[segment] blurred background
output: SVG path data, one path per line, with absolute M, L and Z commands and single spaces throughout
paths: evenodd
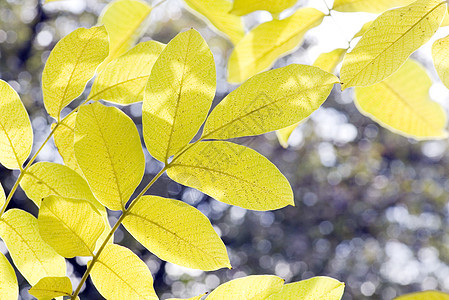
M 129 247 L 146 262 L 155 278 L 154 286 L 160 298 L 195 296 L 213 289 L 219 284 L 241 276 L 257 274 L 275 274 L 291 282 L 320 275 L 333 277 L 346 283 L 345 299 L 390 299 L 407 292 L 429 289 L 449 290 L 449 205 L 449 161 L 447 141 L 416 142 L 392 133 L 360 114 L 355 107 L 351 89 L 343 92 L 336 86 L 329 99 L 310 119 L 295 130 L 286 149 L 281 147 L 274 133 L 236 140 L 237 143 L 250 146 L 269 158 L 288 178 L 294 190 L 296 206 L 269 212 L 253 212 L 221 203 L 193 189 L 182 186 L 164 176 L 149 190 L 152 194 L 179 199 L 196 207 L 208 216 L 228 248 L 233 269 L 207 272 L 182 268 L 160 260 L 142 247 L 121 227 L 115 236 L 115 242 Z M 96 24 L 98 16 L 108 2 L 104 0 L 69 0 L 42 5 L 38 0 L 0 0 L 0 78 L 9 82 L 20 94 L 30 114 L 35 134 L 35 151 L 49 133 L 52 120 L 44 111 L 40 81 L 42 70 L 50 51 L 62 37 L 79 27 L 90 27 Z M 181 0 L 167 0 L 152 11 L 150 26 L 142 40 L 152 39 L 166 43 L 179 32 L 192 27 L 200 31 L 211 47 L 217 66 L 217 103 L 237 86 L 227 84 L 225 79 L 227 59 L 232 49 L 231 43 L 217 33 L 206 23 L 188 10 Z M 347 41 L 365 22 L 374 19 L 374 14 L 336 14 L 326 17 L 322 25 L 308 33 L 302 46 L 291 54 L 277 61 L 275 67 L 296 63 L 311 64 L 320 53 L 346 46 Z M 414 55 L 428 70 L 435 83 L 430 92 L 433 99 L 448 108 L 449 92 L 438 80 L 432 65 L 429 43 Z M 85 270 L 86 258 L 69 259 L 68 274 L 76 286 Z M 36 215 L 37 209 L 19 188 L 10 206 L 24 209 Z M 63 162 L 52 141 L 38 156 L 38 161 Z M 7 193 L 13 185 L 19 173 L 0 167 L 0 179 Z M 272 18 L 267 12 L 255 12 L 243 18 L 248 28 Z M 145 186 L 162 165 L 145 152 L 147 159 Z M 141 103 L 122 108 L 141 129 Z M 80 296 L 85 299 L 102 299 L 89 279 Z M 18 274 L 22 299 L 31 299 L 26 281 Z M 299 5 L 313 6 L 327 12 L 323 1 L 299 1 Z M 7 254 L 6 246 L 0 240 L 0 251 Z M 112 212 L 110 219 L 114 223 L 118 216 Z M 442 29 L 436 36 L 441 37 L 448 33 Z M 79 104 L 79 100 L 71 104 L 72 108 Z M 288 9 L 281 17 L 292 12 Z

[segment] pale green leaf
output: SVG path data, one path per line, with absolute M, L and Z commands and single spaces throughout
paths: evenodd
M 229 142 L 219 141 L 197 142 L 181 155 L 174 158 L 167 173 L 170 178 L 184 185 L 195 188 L 222 202 L 254 210 L 273 210 L 289 205 L 294 205 L 293 192 L 287 180 L 270 161 L 252 149 Z
M 195 135 L 206 118 L 214 97 L 216 82 L 215 66 L 212 54 L 204 40 L 197 31 L 193 30 L 178 34 L 165 48 L 157 60 L 152 70 L 145 93 L 143 107 L 143 134 L 147 148 L 151 155 L 162 162 L 166 162 L 170 156 L 176 153 L 187 144 Z
M 416 0 L 374 0 L 376 1 L 370 0 L 334 0 L 333 10 L 344 12 L 360 12 L 381 13 L 385 11 L 392 8 L 397 7 L 408 5 Z
M 265 10 L 271 13 L 276 15 L 280 13 L 286 9 L 294 5 L 298 0 L 234 0 L 232 9 L 231 13 L 241 16 L 241 15 L 245 15 L 258 10 Z
M 321 106 L 330 93 L 334 84 L 338 82 L 337 77 L 316 67 L 292 64 L 285 67 L 265 72 L 253 77 L 232 92 L 218 104 L 207 119 L 202 137 L 210 139 L 224 139 L 265 133 L 289 126 L 304 119 Z
M 328 277 L 315 277 L 310 279 L 302 281 L 284 285 L 281 290 L 277 293 L 267 298 L 267 300 L 314 300 L 318 299 L 323 300 L 341 300 L 345 287 L 344 283 Z
M 361 112 L 379 123 L 383 126 L 399 134 L 417 139 L 424 139 L 443 138 L 447 137 L 447 133 L 445 129 L 447 121 L 447 117 L 445 111 L 442 106 L 430 99 L 429 92 L 432 82 L 423 67 L 416 62 L 410 59 L 393 75 L 380 83 L 367 87 L 357 87 L 355 90 L 355 103 Z
M 93 256 L 95 245 L 99 237 L 104 230 L 105 226 L 100 214 L 89 201 L 78 199 L 73 199 L 52 195 L 47 197 L 43 200 L 39 211 L 38 222 L 40 233 L 45 242 L 51 246 L 57 252 L 64 257 L 71 258 L 77 256 Z
M 320 68 L 325 71 L 333 74 L 338 65 L 343 60 L 344 56 L 346 53 L 347 49 L 346 49 L 339 48 L 327 53 L 323 53 L 318 56 L 313 65 Z
M 124 105 L 142 101 L 145 87 L 154 64 L 159 55 L 164 47 L 163 44 L 153 41 L 140 43 L 126 53 L 111 61 L 95 80 L 89 95 L 88 99 L 93 100 L 98 100 L 102 99 L 108 101 Z
M 254 276 L 249 276 L 232 280 L 217 287 L 206 299 L 209 300 L 257 300 L 264 299 L 277 292 L 283 287 L 284 280 L 276 276 L 268 275 L 256 275 Z
M 383 80 L 398 70 L 411 54 L 420 47 L 432 37 L 438 28 L 446 12 L 446 3 L 439 0 L 418 0 L 408 6 L 388 11 L 379 16 L 372 24 L 352 51 L 345 56 L 340 73 L 341 75 L 342 89 L 354 86 L 367 86 L 372 85 Z
M 81 95 L 85 88 L 87 82 L 93 77 L 98 66 L 105 59 L 108 54 L 108 34 L 104 26 L 88 28 L 80 28 L 74 31 L 59 41 L 53 49 L 45 65 L 42 77 L 42 88 L 45 108 L 50 115 L 59 121 L 61 110 L 76 98 Z
M 18 290 L 19 290 L 17 278 L 13 268 L 5 256 L 0 252 L 0 299 L 18 299 Z
M 25 161 L 28 157 L 31 151 L 33 142 L 33 133 L 30 120 L 27 112 L 19 96 L 9 84 L 2 80 L 0 80 L 0 98 L 1 96 L 0 106 L 0 163 L 8 169 L 20 169 Z
M 140 182 L 144 174 L 145 160 L 138 131 L 132 120 L 120 110 L 114 107 L 106 107 L 99 102 L 80 107 L 78 112 L 75 129 L 75 153 L 78 164 L 97 199 L 112 210 L 122 210 L 126 203 Z
M 77 113 L 74 113 L 69 116 L 65 118 L 61 121 L 56 129 L 53 134 L 55 144 L 61 157 L 63 158 L 64 164 L 73 170 L 82 175 L 82 171 L 79 167 L 75 157 L 74 146 L 74 132 L 76 117 Z M 52 130 L 53 130 L 57 123 L 52 123 Z
M 130 233 L 151 252 L 164 260 L 186 267 L 208 271 L 226 267 L 231 267 L 225 246 L 213 228 L 208 218 L 195 208 L 180 201 L 153 196 L 144 196 L 129 210 L 123 224 Z
M 44 277 L 35 285 L 28 292 L 35 297 L 40 300 L 50 300 L 57 297 L 64 296 L 71 296 L 72 292 L 72 285 L 70 279 L 65 276 L 63 277 Z
M 449 300 L 449 294 L 437 291 L 424 291 L 422 292 L 412 293 L 395 298 L 394 300 Z
M 105 247 L 91 271 L 91 277 L 94 284 L 103 297 L 109 300 L 121 300 L 125 299 L 130 300 L 138 299 L 153 300 L 158 300 L 153 287 L 153 278 L 146 264 L 141 260 L 130 250 L 124 247 L 114 244 L 110 244 Z
M 312 8 L 303 8 L 297 10 L 293 15 L 282 20 L 274 20 L 261 24 L 250 31 L 237 45 L 231 54 L 228 64 L 228 81 L 234 83 L 241 83 L 254 75 L 271 67 L 278 58 L 289 53 L 299 46 L 306 32 L 312 28 L 318 26 L 322 21 L 324 17 L 324 13 Z
M 55 195 L 68 198 L 77 199 L 81 199 L 89 201 L 100 213 L 103 219 L 105 226 L 103 233 L 97 243 L 97 249 L 106 237 L 110 229 L 107 212 L 104 206 L 96 200 L 84 178 L 67 166 L 49 162 L 38 162 L 28 168 L 20 184 L 28 197 L 39 207 L 42 199 L 50 195 Z
M 20 272 L 31 285 L 35 285 L 41 278 L 48 276 L 64 276 L 66 272 L 66 266 L 65 259 L 61 256 L 42 239 L 39 233 L 37 219 L 27 212 L 17 209 L 10 209 L 4 214 L 0 220 L 0 236 L 5 243 L 10 253 L 12 259 L 15 265 Z
M 434 62 L 435 67 L 440 78 L 446 87 L 449 88 L 449 36 L 440 39 L 436 41 L 433 45 L 432 50 L 432 54 Z
M 243 23 L 242 18 L 229 13 L 232 7 L 232 3 L 227 0 L 185 0 L 185 3 L 191 8 L 196 12 L 205 17 L 213 26 L 230 39 L 233 44 L 237 44 L 241 40 L 245 34 L 245 31 Z
M 105 26 L 109 35 L 109 54 L 105 60 L 100 66 L 99 71 L 103 70 L 109 62 L 118 57 L 130 49 L 145 32 L 149 24 L 148 21 L 148 17 L 151 11 L 151 7 L 146 2 L 139 0 L 116 0 L 109 3 L 102 12 L 99 18 L 99 23 Z

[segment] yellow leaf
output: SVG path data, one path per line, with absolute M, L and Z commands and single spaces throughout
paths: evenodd
M 449 15 L 447 11 L 446 14 L 440 26 L 440 27 L 444 27 L 449 26 Z
M 423 291 L 425 292 L 421 292 L 413 293 L 401 296 L 394 299 L 395 300 L 449 300 L 449 294 L 437 291 Z
M 396 9 L 385 12 L 377 18 L 352 51 L 345 56 L 341 70 L 341 75 L 342 89 L 354 86 L 368 86 L 374 84 L 383 80 L 395 72 L 407 59 L 411 54 L 431 38 L 438 28 L 446 11 L 446 3 L 439 0 L 419 0 L 406 7 Z
M 105 59 L 108 54 L 108 35 L 104 26 L 88 28 L 80 28 L 74 31 L 59 41 L 51 52 L 49 57 L 45 65 L 42 77 L 42 87 L 45 107 L 50 116 L 60 121 L 60 113 L 65 106 L 82 94 L 88 81 L 95 75 L 95 71 L 100 63 Z
M 163 44 L 153 41 L 140 43 L 121 56 L 111 61 L 97 77 L 94 82 L 88 98 L 92 100 L 98 100 L 102 99 L 108 101 L 124 105 L 142 101 L 145 87 L 154 64 L 159 55 L 164 47 Z
M 24 162 L 30 154 L 33 142 L 33 133 L 30 120 L 27 112 L 17 93 L 4 81 L 0 79 L 0 96 L 1 94 L 0 111 L 0 163 L 9 169 L 21 169 Z
M 381 13 L 385 11 L 392 8 L 397 7 L 408 5 L 416 0 L 374 0 L 376 1 L 370 0 L 334 0 L 333 10 L 344 12 L 360 12 Z
M 64 257 L 71 258 L 77 256 L 93 256 L 96 242 L 103 231 L 105 226 L 99 213 L 90 202 L 79 199 L 74 199 L 51 195 L 45 198 L 42 203 L 39 213 L 38 220 L 39 230 L 42 237 L 52 248 Z
M 434 62 L 435 67 L 440 78 L 446 87 L 449 88 L 449 35 L 443 38 L 436 41 L 433 45 L 432 50 L 432 54 Z
M 275 15 L 280 13 L 286 9 L 294 5 L 298 0 L 234 0 L 233 5 L 231 12 L 232 13 L 240 16 L 245 15 L 258 10 L 266 10 Z
M 265 72 L 253 77 L 232 92 L 215 107 L 206 122 L 202 138 L 223 139 L 260 134 L 286 127 L 298 122 L 309 116 L 313 112 L 320 107 L 330 93 L 334 84 L 338 82 L 337 77 L 316 67 L 292 64 L 285 67 Z
M 18 284 L 17 280 L 16 275 L 13 268 L 5 256 L 0 252 L 0 299 L 18 299 Z
M 205 294 L 201 295 L 195 297 L 192 297 L 187 299 L 175 298 L 170 298 L 166 300 L 201 300 L 202 298 Z
M 71 296 L 72 292 L 72 285 L 70 279 L 65 276 L 63 277 L 44 277 L 35 285 L 28 292 L 35 297 L 40 300 L 50 300 L 57 297 L 62 296 Z
M 288 146 L 288 141 L 290 137 L 293 132 L 297 127 L 299 124 L 300 123 L 296 123 L 285 128 L 280 129 L 276 131 L 276 134 L 280 144 L 283 148 L 287 148 Z
M 114 107 L 107 107 L 97 102 L 80 107 L 76 120 L 74 149 L 77 161 L 94 194 L 98 200 L 112 210 L 122 210 L 124 206 L 140 182 L 144 174 L 145 160 L 138 131 L 132 120 L 120 110 Z
M 217 287 L 207 298 L 207 300 L 252 300 L 265 299 L 271 295 L 279 291 L 282 287 L 284 280 L 276 276 L 268 275 L 258 275 L 254 276 L 249 276 L 232 280 Z
M 3 207 L 4 204 L 6 200 L 6 196 L 2 185 L 0 182 L 0 208 Z
M 64 164 L 73 170 L 82 175 L 82 171 L 79 167 L 75 157 L 74 148 L 74 132 L 76 117 L 77 113 L 74 113 L 69 116 L 65 118 L 59 123 L 58 128 L 54 131 L 53 135 L 55 144 L 62 158 L 63 158 Z M 56 122 L 52 124 L 52 129 L 56 126 Z
M 144 196 L 132 207 L 123 222 L 123 224 L 128 231 L 151 252 L 164 260 L 186 267 L 208 271 L 215 270 L 224 267 L 231 267 L 225 246 L 215 231 L 206 216 L 196 209 L 180 201 L 153 196 Z
M 314 300 L 318 299 L 323 300 L 340 300 L 343 294 L 345 286 L 344 283 L 328 277 L 315 277 L 310 279 L 302 281 L 284 285 L 281 290 L 277 293 L 271 296 L 266 300 Z
M 230 39 L 233 44 L 237 44 L 243 37 L 245 35 L 245 31 L 243 23 L 242 18 L 229 13 L 232 7 L 232 3 L 227 0 L 185 0 L 185 3 L 196 12 L 207 18 L 207 22 L 208 21 L 216 28 Z
M 384 81 L 369 87 L 359 87 L 355 89 L 355 103 L 361 112 L 379 123 L 383 126 L 399 134 L 417 139 L 422 139 L 443 138 L 448 136 L 445 130 L 447 118 L 444 109 L 437 103 L 430 100 L 429 93 L 429 89 L 432 83 L 424 68 L 416 62 L 410 59 L 394 74 Z
M 338 65 L 343 59 L 343 58 L 346 53 L 347 49 L 336 49 L 327 53 L 323 53 L 318 56 L 313 65 L 320 68 L 326 72 L 333 73 Z M 291 135 L 296 128 L 298 126 L 309 118 L 305 118 L 299 122 L 284 128 L 277 130 L 276 133 L 278 139 L 280 143 L 283 148 L 288 148 L 288 141 Z
M 214 97 L 216 82 L 215 66 L 212 54 L 204 40 L 197 31 L 193 30 L 178 34 L 165 48 L 154 65 L 148 83 L 144 98 L 142 117 L 143 121 L 143 134 L 147 148 L 151 155 L 162 162 L 166 162 L 170 156 L 176 153 L 187 144 L 195 135 L 206 118 Z
M 97 249 L 109 233 L 110 227 L 107 212 L 104 206 L 96 200 L 84 178 L 74 171 L 66 166 L 49 162 L 38 162 L 28 168 L 20 184 L 28 197 L 39 207 L 42 199 L 50 195 L 55 195 L 68 198 L 77 199 L 81 199 L 89 201 L 100 213 L 103 219 L 105 226 L 103 233 L 97 243 Z
M 362 37 L 368 30 L 371 26 L 374 21 L 368 21 L 370 22 L 366 22 L 362 27 L 353 37 L 353 39 L 360 37 Z
M 253 210 L 271 210 L 281 208 L 287 205 L 294 205 L 293 192 L 287 180 L 271 162 L 255 151 L 246 147 L 228 142 L 221 141 L 197 142 L 181 155 L 174 158 L 167 173 L 170 178 L 184 185 L 198 189 L 216 199 L 225 203 Z
M 325 71 L 330 73 L 334 73 L 335 70 L 338 65 L 343 59 L 343 58 L 346 53 L 347 49 L 345 49 L 339 48 L 327 53 L 323 53 L 318 56 L 313 65 L 320 68 Z
M 105 247 L 91 271 L 91 277 L 94 284 L 102 296 L 109 300 L 121 300 L 125 299 L 130 300 L 138 299 L 153 300 L 158 300 L 153 287 L 153 278 L 146 264 L 141 260 L 130 250 L 124 247 L 114 244 L 110 244 Z
M 271 67 L 278 58 L 287 54 L 299 46 L 306 32 L 312 28 L 318 26 L 322 21 L 324 17 L 324 13 L 312 8 L 303 8 L 297 10 L 293 15 L 282 20 L 274 20 L 261 24 L 250 31 L 237 45 L 231 54 L 228 64 L 228 81 L 234 83 L 240 83 L 258 73 Z
M 34 285 L 42 278 L 48 276 L 64 276 L 66 272 L 66 266 L 65 259 L 56 252 L 49 245 L 44 242 L 39 233 L 37 219 L 30 214 L 24 211 L 16 209 L 9 209 L 0 220 L 0 236 L 5 243 L 10 253 L 12 259 L 16 267 L 30 284 Z
M 109 62 L 116 58 L 130 49 L 144 33 L 146 31 L 148 24 L 148 17 L 151 11 L 151 7 L 143 1 L 137 0 L 116 0 L 109 3 L 102 12 L 99 18 L 99 23 L 105 26 L 109 35 L 109 55 L 101 65 L 99 69 L 99 72 L 105 68 Z

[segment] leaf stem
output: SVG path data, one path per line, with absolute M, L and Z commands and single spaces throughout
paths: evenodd
M 156 181 L 166 170 L 169 166 L 165 166 L 162 170 L 157 173 L 149 183 L 143 189 L 136 198 L 134 198 L 129 206 L 123 213 L 112 228 L 105 239 L 95 255 L 93 257 L 76 289 L 72 295 L 70 300 L 75 300 L 79 293 L 82 287 L 86 281 L 94 265 L 97 261 L 102 251 L 103 251 L 109 240 L 129 213 L 131 209 L 142 197 L 145 193 Z

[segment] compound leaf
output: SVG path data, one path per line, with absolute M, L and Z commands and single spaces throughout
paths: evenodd
M 0 252 L 0 299 L 18 299 L 19 290 L 17 278 L 13 268 L 6 257 Z
M 27 112 L 18 94 L 9 84 L 2 80 L 0 80 L 0 93 L 1 97 L 0 108 L 0 163 L 9 169 L 21 169 L 24 162 L 28 157 L 31 151 L 33 142 L 33 133 L 30 120 Z
M 264 299 L 277 292 L 281 289 L 284 283 L 284 280 L 276 276 L 268 275 L 257 275 L 253 276 L 249 276 L 232 280 L 217 287 L 207 298 L 207 300 L 249 300 Z
M 109 232 L 110 226 L 107 213 L 104 206 L 96 200 L 84 178 L 79 175 L 78 173 L 66 166 L 49 162 L 38 162 L 28 168 L 20 184 L 28 197 L 40 208 L 42 198 L 52 195 L 75 199 L 81 199 L 89 201 L 102 216 L 105 227 L 103 233 L 97 243 L 97 249 L 104 240 Z
M 91 272 L 91 277 L 94 284 L 102 296 L 110 300 L 137 299 L 158 300 L 153 287 L 153 278 L 146 264 L 141 260 L 130 250 L 121 246 L 113 244 L 108 244 L 101 253 Z
M 60 125 L 52 124 L 52 131 L 56 125 L 57 127 L 53 134 L 55 144 L 61 157 L 63 158 L 64 164 L 73 170 L 82 175 L 82 172 L 77 163 L 74 150 L 74 133 L 76 117 L 77 113 L 76 112 L 66 117 L 58 123 Z
M 232 92 L 216 106 L 206 121 L 202 138 L 224 139 L 265 133 L 289 126 L 304 119 L 321 106 L 330 93 L 334 84 L 338 82 L 337 77 L 316 67 L 292 64 L 291 65 L 259 74 L 253 77 Z
M 445 129 L 447 118 L 444 109 L 437 103 L 431 100 L 429 96 L 429 90 L 432 84 L 431 80 L 423 67 L 416 62 L 410 59 L 393 75 L 380 83 L 367 87 L 357 87 L 355 90 L 355 101 L 357 106 L 361 112 L 378 122 L 383 126 L 399 134 L 417 139 L 443 138 L 447 136 Z
M 121 210 L 140 182 L 144 174 L 145 160 L 138 131 L 132 120 L 120 110 L 114 107 L 108 107 L 96 102 L 89 105 L 81 106 L 78 112 L 75 129 L 75 141 L 74 146 L 76 159 L 83 173 L 93 192 L 99 201 L 112 210 Z
M 108 101 L 124 105 L 142 101 L 145 87 L 154 64 L 159 55 L 164 47 L 163 44 L 153 41 L 149 41 L 140 43 L 126 53 L 111 61 L 99 75 L 95 80 L 89 95 L 88 99 L 94 100 L 98 100 L 102 99 Z
M 15 265 L 20 272 L 31 285 L 35 285 L 41 278 L 48 276 L 64 276 L 66 272 L 66 266 L 65 259 L 61 256 L 42 239 L 39 232 L 37 219 L 27 212 L 17 209 L 10 209 L 4 214 L 0 220 L 0 236 L 5 243 L 10 253 L 12 259 Z
M 274 20 L 261 24 L 250 31 L 237 45 L 231 54 L 228 64 L 228 81 L 234 83 L 241 83 L 254 75 L 271 67 L 278 58 L 289 53 L 299 46 L 306 32 L 312 28 L 318 26 L 322 21 L 324 17 L 323 13 L 313 8 L 303 8 L 297 10 L 293 15 L 282 20 Z
M 50 300 L 57 297 L 64 296 L 71 296 L 72 292 L 72 285 L 70 279 L 65 276 L 63 277 L 45 277 L 40 280 L 37 284 L 32 287 L 29 291 L 30 294 L 40 300 Z
M 59 41 L 51 52 L 49 57 L 45 65 L 42 77 L 42 88 L 45 108 L 50 115 L 59 121 L 62 109 L 81 94 L 84 90 L 87 82 L 93 77 L 98 66 L 108 56 L 108 34 L 104 26 L 88 28 L 80 28 L 74 31 Z
M 374 1 L 370 0 L 334 0 L 333 10 L 344 12 L 362 12 L 377 13 L 381 13 L 387 10 L 392 8 L 397 7 L 408 5 L 416 0 L 378 0 Z
M 170 178 L 184 185 L 195 188 L 222 202 L 254 210 L 273 210 L 289 205 L 294 205 L 293 192 L 287 180 L 271 162 L 255 151 L 249 148 L 229 142 L 219 141 L 193 143 L 182 155 L 174 158 L 167 173 Z
M 313 300 L 317 299 L 324 300 L 340 300 L 343 294 L 345 286 L 343 283 L 332 278 L 326 277 L 315 277 L 310 279 L 302 281 L 284 285 L 279 292 L 276 293 L 267 298 L 267 300 L 283 300 L 287 299 L 292 300 Z
M 388 11 L 379 16 L 372 24 L 352 51 L 345 56 L 341 70 L 341 75 L 342 89 L 354 86 L 367 86 L 372 85 L 383 80 L 395 72 L 407 59 L 411 54 L 431 38 L 438 28 L 446 12 L 446 3 L 439 0 L 418 0 L 408 6 Z
M 298 0 L 234 0 L 233 5 L 231 12 L 232 13 L 240 16 L 245 15 L 258 10 L 266 10 L 275 15 L 280 13 L 286 9 L 294 5 Z
M 162 162 L 166 162 L 170 156 L 176 153 L 187 144 L 195 135 L 206 118 L 214 97 L 216 82 L 215 66 L 212 54 L 206 43 L 197 31 L 193 30 L 178 34 L 165 48 L 157 60 L 150 75 L 145 93 L 143 107 L 143 134 L 147 148 L 151 155 Z
M 237 44 L 241 40 L 245 34 L 245 31 L 242 19 L 243 18 L 230 14 L 229 10 L 230 11 L 232 7 L 232 3 L 227 0 L 185 0 L 185 3 L 196 12 L 202 16 L 206 17 L 209 22 L 216 28 L 221 32 L 228 37 L 233 44 Z
M 101 65 L 99 71 L 103 70 L 107 65 L 110 62 L 130 49 L 144 33 L 148 26 L 148 17 L 151 11 L 151 7 L 143 1 L 137 0 L 116 0 L 109 3 L 102 12 L 99 18 L 99 23 L 105 26 L 109 35 L 109 54 L 105 60 Z
M 449 36 L 440 39 L 435 42 L 432 47 L 432 54 L 434 62 L 435 67 L 440 78 L 446 87 L 449 88 Z
M 423 291 L 425 292 L 421 292 L 413 293 L 394 298 L 394 300 L 449 300 L 449 294 L 437 291 Z
M 95 249 L 95 245 L 99 237 L 104 230 L 105 226 L 100 214 L 93 206 L 90 202 L 80 199 L 73 199 L 52 195 L 47 197 L 43 200 L 39 211 L 38 222 L 40 233 L 44 241 L 64 257 L 71 258 L 77 256 L 92 256 Z
M 151 252 L 164 260 L 186 267 L 208 271 L 218 269 L 224 267 L 231 267 L 225 246 L 213 228 L 208 218 L 195 208 L 180 201 L 153 196 L 144 196 L 134 205 L 133 205 L 123 223 L 126 229 L 141 243 Z

